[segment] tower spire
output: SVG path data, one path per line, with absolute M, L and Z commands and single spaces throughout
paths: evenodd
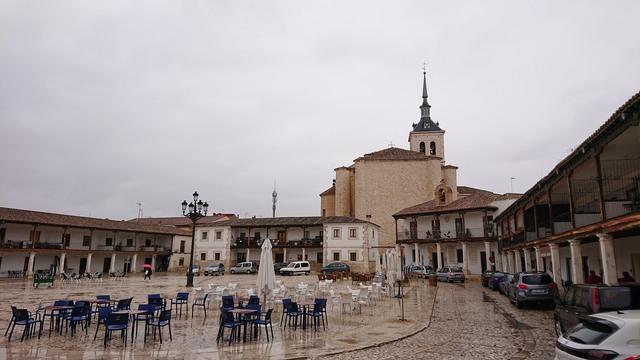
M 421 107 L 420 105 L 421 113 L 421 118 L 430 118 L 430 105 L 428 102 L 428 97 L 426 81 L 426 61 L 423 66 L 423 91 L 422 95 L 423 101 Z
M 275 218 L 276 208 L 277 198 L 276 185 L 274 180 L 274 189 L 272 193 L 272 217 Z

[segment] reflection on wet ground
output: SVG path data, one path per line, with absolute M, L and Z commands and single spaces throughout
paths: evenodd
M 172 318 L 173 341 L 165 341 L 162 345 L 157 341 L 149 340 L 144 344 L 142 326 L 136 340 L 125 347 L 115 336 L 110 345 L 105 349 L 101 340 L 103 333 L 101 328 L 97 341 L 92 341 L 95 330 L 95 320 L 86 334 L 80 330 L 75 336 L 54 334 L 50 336 L 45 328 L 42 339 L 32 338 L 20 343 L 21 328 L 16 327 L 11 343 L 5 337 L 0 340 L 0 359 L 136 359 L 141 358 L 202 359 L 264 359 L 314 358 L 324 354 L 333 354 L 388 342 L 414 333 L 424 328 L 430 316 L 434 300 L 434 292 L 421 281 L 407 289 L 404 301 L 405 321 L 400 321 L 401 313 L 398 299 L 385 298 L 371 306 L 363 306 L 362 312 L 342 313 L 340 304 L 328 302 L 329 326 L 325 331 L 283 329 L 279 325 L 281 309 L 277 308 L 274 314 L 274 340 L 268 343 L 263 333 L 259 340 L 244 343 L 216 344 L 219 311 L 211 304 L 206 318 L 201 310 L 196 309 L 196 313 Z M 141 275 L 121 281 L 106 280 L 100 283 L 57 284 L 52 288 L 33 288 L 29 281 L 0 279 L 0 325 L 4 330 L 10 321 L 10 305 L 35 311 L 39 304 L 48 305 L 59 299 L 94 299 L 97 294 L 110 294 L 112 298 L 134 297 L 132 308 L 137 308 L 138 303 L 146 303 L 147 294 L 158 293 L 173 299 L 178 291 L 185 291 L 183 275 L 154 275 L 153 281 L 143 281 Z M 208 284 L 225 285 L 230 282 L 237 282 L 239 288 L 255 287 L 255 275 L 226 275 L 222 277 L 200 277 L 195 279 L 195 286 L 208 289 Z M 311 276 L 281 278 L 287 286 L 293 286 L 301 282 L 312 284 L 317 283 L 317 277 Z M 347 286 L 353 286 L 350 281 L 340 281 L 333 287 L 337 292 L 346 291 Z

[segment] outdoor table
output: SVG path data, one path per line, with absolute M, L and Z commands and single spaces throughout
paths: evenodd
M 229 312 L 234 314 L 238 317 L 238 321 L 242 318 L 243 324 L 244 322 L 243 337 L 243 342 L 246 342 L 246 332 L 248 320 L 247 322 L 246 317 L 248 315 L 250 315 L 255 313 L 259 311 L 253 309 L 239 308 L 236 308 L 229 310 Z
M 134 336 L 137 335 L 138 325 L 137 327 L 138 322 L 134 321 L 136 317 L 140 315 L 147 314 L 147 311 L 141 310 L 122 310 L 118 311 L 115 311 L 111 313 L 118 314 L 128 314 L 130 318 L 131 322 L 131 338 L 132 342 L 134 340 Z
M 55 312 L 59 312 L 56 316 L 56 321 L 55 325 L 56 331 L 60 331 L 61 333 L 60 320 L 60 312 L 62 311 L 71 310 L 75 307 L 73 306 L 63 306 L 49 305 L 42 308 L 44 309 L 44 313 L 43 318 L 46 318 L 46 315 L 48 311 L 51 315 L 50 319 L 49 336 L 51 333 L 52 323 L 54 315 L 52 314 Z
M 315 304 L 315 301 L 312 302 L 308 301 L 303 301 L 305 302 L 300 302 L 299 301 L 298 306 L 302 308 L 303 321 L 302 322 L 302 329 L 305 330 L 306 328 L 307 323 L 307 319 L 308 307 Z

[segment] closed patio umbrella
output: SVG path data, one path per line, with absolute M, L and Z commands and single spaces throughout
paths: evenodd
M 272 246 L 271 242 L 268 238 L 263 241 L 260 259 L 260 266 L 258 272 L 256 285 L 258 293 L 262 296 L 265 301 L 267 295 L 276 288 L 276 281 L 272 253 Z
M 382 272 L 381 263 L 381 258 L 379 253 L 376 249 L 375 254 L 375 260 L 376 262 L 375 267 L 375 271 L 376 273 L 380 273 Z

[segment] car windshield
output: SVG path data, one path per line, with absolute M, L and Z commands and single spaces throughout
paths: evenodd
M 450 272 L 451 270 L 451 272 L 460 273 L 462 272 L 462 268 L 451 268 Z
M 626 287 L 612 287 L 610 288 L 599 288 L 599 296 L 601 308 L 601 311 L 612 310 L 625 309 L 631 307 L 631 296 L 630 289 Z
M 531 285 L 544 285 L 551 284 L 553 281 L 550 275 L 546 274 L 536 274 L 534 275 L 526 275 L 522 276 L 522 281 L 524 284 Z
M 593 345 L 599 344 L 613 333 L 619 329 L 612 323 L 605 321 L 582 320 L 581 323 L 570 329 L 564 334 L 564 337 L 572 341 L 580 344 Z
M 496 278 L 502 278 L 506 276 L 506 274 L 499 272 L 497 272 L 493 274 L 493 277 Z

